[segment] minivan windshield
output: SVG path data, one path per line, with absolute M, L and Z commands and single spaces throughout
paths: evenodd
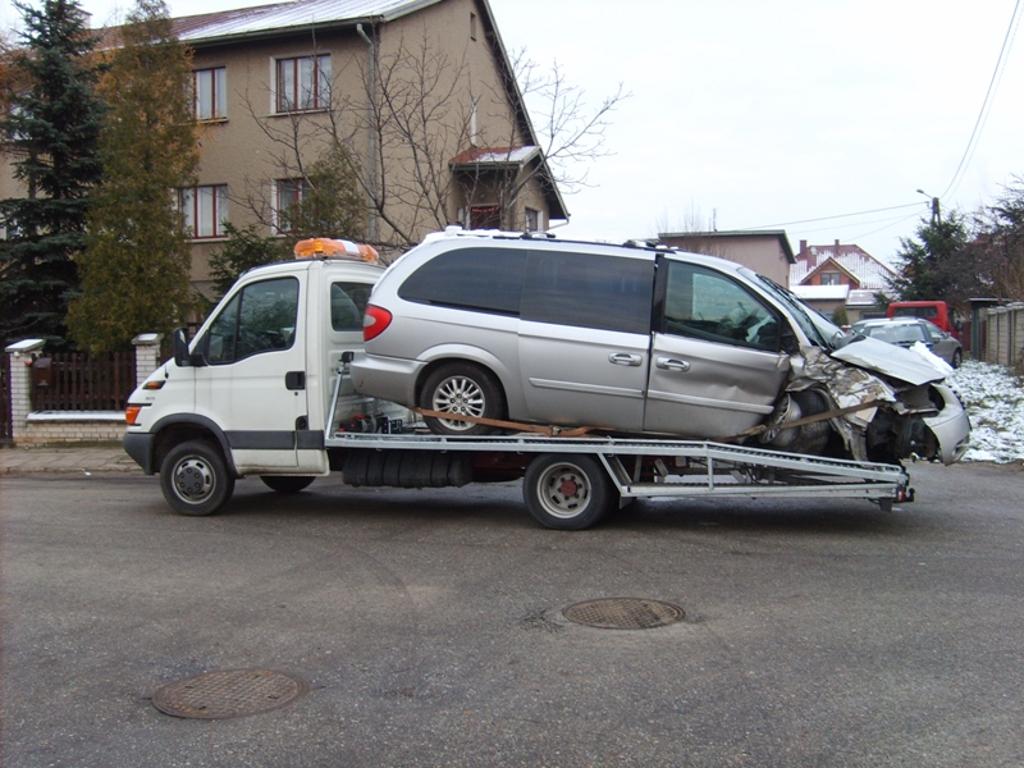
M 857 337 L 845 334 L 840 328 L 805 304 L 790 291 L 768 278 L 745 268 L 740 270 L 747 278 L 755 281 L 773 297 L 788 308 L 793 318 L 812 342 L 816 345 L 831 350 L 837 349 Z

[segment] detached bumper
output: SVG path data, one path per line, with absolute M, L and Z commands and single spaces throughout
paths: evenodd
M 936 416 L 926 417 L 922 420 L 935 436 L 938 449 L 938 457 L 944 464 L 949 465 L 960 459 L 968 447 L 970 435 L 970 423 L 968 415 L 952 389 L 944 384 L 934 384 L 935 389 L 940 393 L 946 405 Z
M 149 433 L 138 433 L 126 432 L 123 441 L 123 446 L 126 452 L 143 470 L 147 474 L 155 474 L 157 470 L 155 466 L 155 436 Z

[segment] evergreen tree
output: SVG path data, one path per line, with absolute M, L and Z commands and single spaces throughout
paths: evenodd
M 12 89 L 5 94 L 6 109 L 0 122 L 0 133 L 8 155 L 14 157 L 14 174 L 25 190 L 23 197 L 0 200 L 0 225 L 7 231 L 0 243 L 0 340 L 9 341 L 27 337 L 42 337 L 58 347 L 64 343 L 66 304 L 79 283 L 75 259 L 84 247 L 85 218 L 91 190 L 101 177 L 97 148 L 103 108 L 94 91 L 97 74 L 93 38 L 88 32 L 85 14 L 75 0 L 44 0 L 40 9 L 18 4 L 25 28 L 20 35 L 21 47 L 10 54 L 4 80 Z
M 953 304 L 961 304 L 974 295 L 979 295 L 980 286 L 984 283 L 984 270 L 979 269 L 975 251 L 969 247 L 970 235 L 963 217 L 953 211 L 944 220 L 923 222 L 918 227 L 915 238 L 901 239 L 901 248 L 897 253 L 899 264 L 896 278 L 890 281 L 890 288 L 903 300 L 943 300 Z
M 355 180 L 355 174 L 351 158 L 347 150 L 341 146 L 336 146 L 312 163 L 304 178 L 304 191 L 300 201 L 288 211 L 283 213 L 282 218 L 288 232 L 296 240 L 309 237 L 326 237 L 359 240 L 364 239 L 367 203 Z
M 989 277 L 989 291 L 985 294 L 1005 299 L 1024 300 L 1024 177 L 1017 176 L 995 203 L 983 209 L 978 215 L 978 234 L 971 246 L 987 269 Z
M 261 234 L 259 225 L 251 224 L 240 229 L 227 222 L 225 229 L 227 239 L 219 250 L 210 257 L 211 275 L 214 279 L 214 286 L 218 297 L 222 297 L 230 288 L 241 274 L 252 268 L 288 258 L 294 243 L 290 240 Z
M 89 215 L 87 247 L 80 260 L 83 293 L 70 307 L 68 325 L 78 344 L 95 351 L 121 347 L 141 331 L 168 331 L 185 317 L 194 300 L 189 281 L 191 260 L 189 247 L 173 190 L 192 184 L 198 160 L 196 129 L 189 97 L 191 59 L 189 50 L 174 38 L 166 5 L 160 0 L 139 0 L 121 30 L 121 45 L 114 52 L 99 88 L 110 106 L 101 139 L 103 177 Z

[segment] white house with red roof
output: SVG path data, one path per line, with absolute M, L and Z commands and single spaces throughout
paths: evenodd
M 841 244 L 839 240 L 830 245 L 808 245 L 807 240 L 801 240 L 799 250 L 789 271 L 789 287 L 798 297 L 825 314 L 831 314 L 841 307 L 845 308 L 849 323 L 867 317 L 883 316 L 885 307 L 877 304 L 876 295 L 890 290 L 889 283 L 897 274 L 893 269 L 855 244 Z

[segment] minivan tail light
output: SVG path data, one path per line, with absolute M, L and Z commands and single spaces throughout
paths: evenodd
M 371 305 L 367 305 L 363 319 L 363 339 L 365 343 L 380 335 L 390 324 L 393 316 L 391 312 L 381 307 L 370 304 Z

